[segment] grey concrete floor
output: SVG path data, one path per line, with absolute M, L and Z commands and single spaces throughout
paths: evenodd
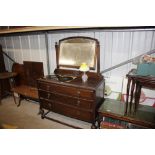
M 38 115 L 39 109 L 39 103 L 36 103 L 24 100 L 22 101 L 20 106 L 18 107 L 16 106 L 12 97 L 8 97 L 3 99 L 1 104 L 0 107 L 0 123 L 3 124 L 7 124 L 15 126 L 19 127 L 17 128 L 20 129 L 73 129 L 73 128 L 47 119 L 41 119 L 41 117 L 42 116 Z M 58 119 L 58 120 L 74 126 L 77 126 L 86 129 L 90 129 L 91 124 L 81 121 L 67 117 L 57 114 L 53 113 L 50 113 L 49 116 L 55 119 L 59 118 Z

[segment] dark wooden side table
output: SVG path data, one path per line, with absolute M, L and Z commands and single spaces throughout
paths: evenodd
M 12 83 L 11 79 L 17 76 L 17 73 L 13 72 L 3 72 L 1 73 L 0 74 L 0 90 L 1 91 L 2 91 L 2 84 L 3 80 L 9 79 L 7 80 L 9 80 L 10 88 L 12 88 Z M 1 98 L 2 100 L 1 94 L 2 93 L 0 92 L 0 102 L 1 104 Z
M 139 107 L 135 115 L 125 116 L 124 115 L 125 107 L 125 103 L 118 101 L 110 99 L 106 99 L 102 105 L 100 107 L 98 111 L 98 116 L 99 114 L 98 121 L 98 126 L 100 129 L 100 124 L 103 120 L 103 117 L 106 117 L 122 121 L 126 121 L 126 122 L 130 123 L 146 128 L 155 128 L 155 108 L 153 107 L 141 105 L 139 105 Z
M 130 115 L 132 111 L 132 102 L 134 106 L 133 112 L 136 113 L 139 103 L 141 92 L 141 88 L 143 87 L 151 89 L 155 89 L 155 77 L 149 76 L 144 76 L 132 75 L 128 74 L 127 76 L 128 80 L 127 87 L 127 92 L 126 103 L 125 114 L 128 114 L 128 111 Z M 129 99 L 129 95 L 130 97 L 130 102 Z M 134 103 L 133 101 L 134 99 Z M 129 103 L 129 107 L 128 105 Z

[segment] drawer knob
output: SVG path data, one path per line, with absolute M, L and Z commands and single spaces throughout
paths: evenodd
M 78 99 L 77 104 L 78 105 L 80 105 L 80 101 Z
M 47 98 L 49 99 L 50 98 L 50 94 L 49 92 Z
M 77 111 L 76 114 L 79 115 L 80 115 L 80 111 Z
M 52 108 L 51 107 L 53 106 L 49 103 L 48 102 L 48 107 Z
M 80 94 L 80 91 L 77 91 L 78 94 Z
M 47 86 L 47 90 L 49 90 L 50 86 Z

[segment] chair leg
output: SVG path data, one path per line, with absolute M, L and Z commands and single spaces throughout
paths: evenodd
M 17 106 L 18 108 L 20 106 L 21 102 L 23 99 L 21 95 L 19 95 L 19 102 Z
M 13 91 L 12 93 L 14 100 L 15 104 L 17 105 L 16 99 Z
M 14 91 L 13 94 L 14 101 L 18 108 L 20 105 L 22 99 L 20 94 L 19 96 L 19 101 L 17 105 L 15 94 L 14 96 Z

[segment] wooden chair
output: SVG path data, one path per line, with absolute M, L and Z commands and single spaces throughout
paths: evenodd
M 43 63 L 41 62 L 24 61 L 24 63 L 22 64 L 14 63 L 12 67 L 12 71 L 17 73 L 18 74 L 16 78 L 15 79 L 15 85 L 12 89 L 14 100 L 18 107 L 19 105 L 20 107 L 21 100 L 25 99 L 29 99 L 32 100 L 37 101 L 39 100 L 37 86 L 36 80 L 39 78 L 44 76 L 43 69 Z M 17 105 L 15 94 L 13 93 L 17 93 L 19 96 L 19 102 Z

